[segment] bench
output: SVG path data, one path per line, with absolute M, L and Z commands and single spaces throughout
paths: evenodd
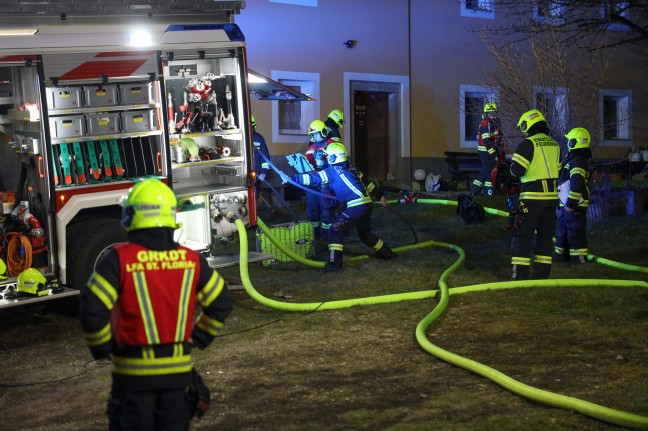
M 466 181 L 467 189 L 470 191 L 471 177 L 475 177 L 481 168 L 481 161 L 477 151 L 471 152 L 460 152 L 446 151 L 445 154 L 452 183 L 465 180 Z

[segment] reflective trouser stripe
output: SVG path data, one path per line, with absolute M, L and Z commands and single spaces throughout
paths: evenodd
M 113 372 L 118 374 L 127 375 L 145 376 L 150 375 L 161 375 L 182 373 L 191 371 L 192 367 L 191 358 L 190 354 L 176 357 L 150 358 L 128 358 L 113 356 Z

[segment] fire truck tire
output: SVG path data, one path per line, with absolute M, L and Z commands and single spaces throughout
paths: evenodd
M 67 281 L 66 286 L 80 290 L 84 286 L 93 271 L 98 260 L 109 247 L 120 242 L 126 241 L 126 232 L 120 224 L 119 220 L 108 218 L 99 218 L 80 223 L 70 228 L 67 235 Z

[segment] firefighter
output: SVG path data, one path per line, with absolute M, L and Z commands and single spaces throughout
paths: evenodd
M 307 193 L 306 200 L 306 214 L 307 218 L 312 224 L 315 238 L 326 238 L 333 218 L 336 204 L 335 198 L 326 198 L 321 195 L 312 193 Z M 312 166 L 315 172 L 317 172 L 326 168 L 326 155 L 325 150 L 329 144 L 336 141 L 328 138 L 329 131 L 324 122 L 315 119 L 310 125 L 309 130 L 309 135 L 311 139 L 311 143 L 305 154 L 306 158 Z M 330 187 L 326 184 L 321 184 L 318 191 L 323 194 L 331 194 Z
M 492 173 L 498 162 L 502 136 L 499 118 L 497 117 L 498 109 L 496 102 L 489 102 L 484 105 L 482 119 L 478 129 L 478 152 L 481 162 L 481 169 L 471 185 L 471 191 L 473 195 L 481 195 L 483 190 L 487 196 L 493 195 L 494 190 L 491 178 Z
M 191 393 L 194 375 L 191 357 L 192 347 L 205 348 L 212 342 L 232 308 L 232 302 L 224 279 L 210 267 L 204 256 L 175 242 L 173 236 L 176 225 L 177 200 L 172 190 L 159 179 L 148 179 L 133 186 L 122 201 L 122 224 L 127 231 L 127 242 L 115 245 L 100 260 L 81 294 L 80 319 L 86 341 L 95 359 L 111 357 L 112 363 L 112 386 L 108 406 L 109 430 L 188 430 L 193 411 L 198 404 L 188 400 L 186 393 Z M 198 320 L 194 319 L 195 308 L 198 304 L 203 311 Z
M 343 127 L 344 121 L 344 115 L 342 111 L 338 109 L 335 109 L 330 112 L 327 118 L 324 122 L 327 127 L 329 131 L 328 139 L 332 139 L 340 141 L 341 137 L 339 129 Z
M 336 215 L 328 233 L 328 241 L 329 259 L 323 270 L 325 272 L 338 271 L 343 268 L 343 235 L 345 230 L 355 224 L 359 238 L 362 242 L 373 249 L 380 258 L 387 260 L 395 258 L 396 254 L 379 238 L 371 230 L 372 200 L 356 171 L 349 168 L 346 148 L 342 143 L 336 142 L 328 145 L 326 151 L 328 167 L 322 171 L 293 175 L 292 180 L 297 183 L 307 186 L 316 187 L 322 184 L 329 184 L 345 208 Z M 284 175 L 281 180 L 287 181 L 288 177 Z
M 534 255 L 532 279 L 547 279 L 551 271 L 553 240 L 556 224 L 555 209 L 558 203 L 557 180 L 560 168 L 560 145 L 548 135 L 549 127 L 544 116 L 540 111 L 534 109 L 524 113 L 520 118 L 517 127 L 527 136 L 518 146 L 513 156 L 510 170 L 512 175 L 520 178 L 521 184 L 518 210 L 522 216 L 516 224 L 511 245 L 512 255 L 512 278 L 517 281 L 530 278 L 531 258 L 532 251 Z
M 555 236 L 554 255 L 554 261 L 571 261 L 578 264 L 587 262 L 588 249 L 586 236 L 587 218 L 587 211 L 590 197 L 588 183 L 590 175 L 589 170 L 589 160 L 592 155 L 590 149 L 591 138 L 590 134 L 586 129 L 578 127 L 571 130 L 565 136 L 567 140 L 567 153 L 564 160 L 559 180 L 559 203 L 557 225 Z
M 254 115 L 251 116 L 253 131 L 254 157 L 254 169 L 257 175 L 257 180 L 255 183 L 255 192 L 257 196 L 260 192 L 260 184 L 265 181 L 267 175 L 270 170 L 270 167 L 268 163 L 261 155 L 262 153 L 269 161 L 270 157 L 266 142 L 263 136 L 257 131 L 256 127 L 257 123 Z

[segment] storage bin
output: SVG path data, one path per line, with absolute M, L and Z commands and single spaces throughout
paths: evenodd
M 107 113 L 88 114 L 87 117 L 88 135 L 107 135 L 119 133 L 120 129 L 119 124 L 119 114 L 106 112 Z
M 83 136 L 85 133 L 85 120 L 83 115 L 73 115 L 71 116 L 49 117 L 50 130 L 53 138 L 63 138 Z
M 79 108 L 83 106 L 82 93 L 82 87 L 47 87 L 46 89 L 47 101 L 49 109 L 64 109 Z
M 126 111 L 121 113 L 121 125 L 122 131 L 127 133 L 151 131 L 156 129 L 154 110 L 134 110 L 132 111 Z
M 137 105 L 153 103 L 154 100 L 152 94 L 152 84 L 150 83 L 126 84 L 119 84 L 119 103 L 122 105 Z
M 116 85 L 102 85 L 100 86 L 84 86 L 84 107 L 108 107 L 118 105 L 118 94 Z

